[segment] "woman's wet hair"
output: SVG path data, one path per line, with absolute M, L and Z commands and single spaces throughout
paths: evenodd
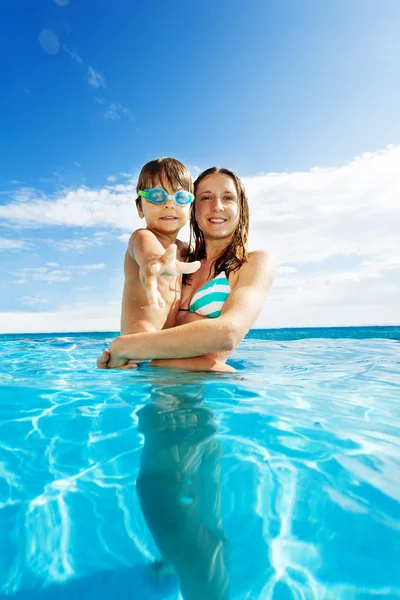
M 238 270 L 247 259 L 247 247 L 249 224 L 249 210 L 248 201 L 244 186 L 239 177 L 233 172 L 224 168 L 213 167 L 206 170 L 200 174 L 194 183 L 194 192 L 195 196 L 199 185 L 204 179 L 211 175 L 220 173 L 229 176 L 234 182 L 238 197 L 239 215 L 238 223 L 231 240 L 224 250 L 222 254 L 211 266 L 210 275 L 216 276 L 222 272 L 225 272 L 227 276 L 232 272 Z M 201 260 L 206 257 L 206 248 L 204 236 L 196 221 L 196 212 L 195 208 L 196 202 L 194 202 L 191 208 L 191 223 L 190 246 L 191 249 L 188 260 L 192 261 Z M 187 283 L 189 278 L 184 276 L 184 282 Z
M 136 187 L 136 191 L 152 188 L 156 186 L 168 184 L 172 189 L 182 189 L 187 191 L 193 193 L 193 181 L 189 171 L 185 165 L 176 159 L 166 157 L 162 157 L 151 161 L 145 164 L 140 173 Z M 142 210 L 141 198 L 138 196 L 136 199 L 136 206 Z

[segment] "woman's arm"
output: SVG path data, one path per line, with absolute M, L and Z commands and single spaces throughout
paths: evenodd
M 261 312 L 267 293 L 272 284 L 276 269 L 276 262 L 272 255 L 264 251 L 257 251 L 250 254 L 247 262 L 243 264 L 238 274 L 236 282 L 223 307 L 220 317 L 213 319 L 204 319 L 157 332 L 147 332 L 130 335 L 120 336 L 113 341 L 110 347 L 111 358 L 108 367 L 114 367 L 113 359 L 119 363 L 123 358 L 140 360 L 170 358 L 184 358 L 222 352 L 231 351 L 238 345 L 254 323 Z

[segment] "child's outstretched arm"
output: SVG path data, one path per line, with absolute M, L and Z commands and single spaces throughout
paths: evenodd
M 151 231 L 145 229 L 141 229 L 134 232 L 131 237 L 129 242 L 128 251 L 131 257 L 136 261 L 139 266 L 139 274 L 141 282 L 145 289 L 149 306 L 153 309 L 163 308 L 165 305 L 164 301 L 159 292 L 157 282 L 159 276 L 164 275 L 173 276 L 183 274 L 189 274 L 197 271 L 200 266 L 200 261 L 189 263 L 183 262 L 177 259 L 177 248 L 176 244 L 172 244 L 165 249 L 161 243 Z

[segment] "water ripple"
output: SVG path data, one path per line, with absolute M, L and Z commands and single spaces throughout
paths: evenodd
M 0 598 L 51 600 L 65 597 L 178 598 L 178 582 L 185 600 L 203 599 L 218 600 L 364 600 L 375 597 L 400 598 L 398 562 L 400 555 L 400 377 L 398 341 L 387 339 L 314 339 L 287 341 L 245 340 L 232 361 L 238 370 L 235 374 L 184 373 L 147 368 L 131 371 L 96 371 L 95 360 L 110 339 L 88 334 L 3 339 L 0 348 L 0 540 Z M 174 564 L 176 575 L 156 582 L 148 565 L 160 556 Z

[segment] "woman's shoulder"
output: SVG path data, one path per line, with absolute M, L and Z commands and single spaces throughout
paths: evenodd
M 260 268 L 269 270 L 276 271 L 277 263 L 276 257 L 272 252 L 265 250 L 260 249 L 252 251 L 247 253 L 247 259 L 243 266 L 251 269 Z
M 256 250 L 248 252 L 246 261 L 242 265 L 235 273 L 231 274 L 235 276 L 232 282 L 233 286 L 237 283 L 256 278 L 265 281 L 269 281 L 273 279 L 276 273 L 277 263 L 275 256 L 272 252 L 265 250 Z
M 267 250 L 261 249 L 257 249 L 259 250 L 253 250 L 248 252 L 247 255 L 247 260 L 248 262 L 253 261 L 253 262 L 262 261 L 271 261 L 275 260 L 275 258 L 272 252 Z

